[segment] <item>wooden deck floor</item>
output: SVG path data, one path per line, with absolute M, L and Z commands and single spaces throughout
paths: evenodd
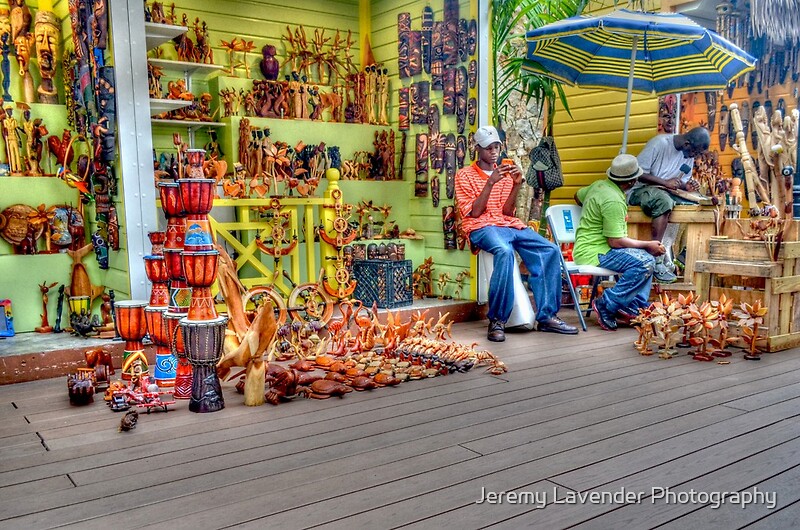
M 132 528 L 303 528 L 310 527 L 343 528 L 569 528 L 790 528 L 800 523 L 800 350 L 765 355 L 761 362 L 744 361 L 738 353 L 728 365 L 695 362 L 685 356 L 668 361 L 639 356 L 631 346 L 634 330 L 604 333 L 595 326 L 573 338 L 542 333 L 510 334 L 505 344 L 491 346 L 509 366 L 509 373 L 497 378 L 476 370 L 325 401 L 299 400 L 279 406 L 244 407 L 230 384 L 226 384 L 226 409 L 212 414 L 192 414 L 181 401 L 174 412 L 142 415 L 137 428 L 129 433 L 116 432 L 120 417 L 100 402 L 81 408 L 69 406 L 63 378 L 0 387 L 0 524 L 4 528 L 45 528 L 63 525 L 85 529 Z M 485 342 L 485 321 L 456 325 L 456 340 Z M 525 497 L 500 504 L 478 503 L 484 492 L 517 492 Z M 757 494 L 743 509 L 731 495 L 749 491 Z M 639 497 L 626 504 L 608 496 L 626 494 Z M 715 510 L 710 503 L 724 493 L 726 503 Z

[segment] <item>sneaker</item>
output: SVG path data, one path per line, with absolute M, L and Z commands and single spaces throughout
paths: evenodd
M 490 320 L 488 328 L 487 339 L 493 342 L 501 342 L 505 341 L 505 335 L 504 330 L 505 326 L 504 322 L 497 320 Z
M 578 334 L 578 329 L 575 327 L 568 324 L 555 315 L 547 320 L 539 321 L 538 326 L 539 331 L 573 335 Z
M 622 308 L 617 311 L 617 313 L 623 320 L 630 321 L 638 317 L 640 311 L 627 308 Z
M 663 261 L 656 261 L 654 269 L 654 279 L 659 283 L 665 284 L 674 283 L 677 279 L 676 275 L 667 264 L 667 262 Z
M 615 318 L 606 307 L 602 298 L 595 298 L 592 303 L 592 308 L 595 312 L 597 316 L 597 321 L 601 328 L 607 331 L 617 331 L 617 323 Z

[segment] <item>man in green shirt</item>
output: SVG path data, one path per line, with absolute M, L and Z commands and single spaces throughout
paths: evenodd
M 632 187 L 643 172 L 635 156 L 624 154 L 616 156 L 607 172 L 608 179 L 597 181 L 587 187 L 581 188 L 575 195 L 576 202 L 583 207 L 573 252 L 573 258 L 576 264 L 600 266 L 618 272 L 618 280 L 614 286 L 604 290 L 603 294 L 594 300 L 592 306 L 597 315 L 599 325 L 605 330 L 612 331 L 617 329 L 616 315 L 630 319 L 637 314 L 640 308 L 647 306 L 652 280 L 655 261 L 654 257 L 665 254 L 665 247 L 657 240 L 646 241 L 629 238 L 627 234 L 627 204 L 624 192 Z

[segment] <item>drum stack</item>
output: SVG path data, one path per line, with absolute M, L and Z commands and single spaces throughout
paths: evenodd
M 169 293 L 169 275 L 165 259 L 163 255 L 163 246 L 157 242 L 165 240 L 166 232 L 151 232 L 149 236 L 153 245 L 152 254 L 144 257 L 145 269 L 148 278 L 153 285 L 148 306 L 145 308 L 145 312 L 148 334 L 156 347 L 154 377 L 157 384 L 161 387 L 173 387 L 175 383 L 177 361 L 170 349 L 170 337 L 164 314 L 168 308 L 170 298 Z
M 189 409 L 194 412 L 215 412 L 225 407 L 220 383 L 216 373 L 216 364 L 221 356 L 228 318 L 217 314 L 210 288 L 216 279 L 219 252 L 213 248 L 213 239 L 208 218 L 212 207 L 216 184 L 214 179 L 203 178 L 202 166 L 205 156 L 205 150 L 192 149 L 185 151 L 189 166 L 186 171 L 187 178 L 177 180 L 182 205 L 187 214 L 186 221 L 184 247 L 180 257 L 184 278 L 191 291 L 191 297 L 186 318 L 180 320 L 187 358 L 193 369 L 192 388 Z
M 191 398 L 192 370 L 185 353 L 183 337 L 179 325 L 180 320 L 187 315 L 192 290 L 186 284 L 181 255 L 183 250 L 186 228 L 186 215 L 180 195 L 178 182 L 160 181 L 158 185 L 161 202 L 167 221 L 166 237 L 163 247 L 163 253 L 169 281 L 169 295 L 168 306 L 163 316 L 166 326 L 171 352 L 177 358 L 173 395 L 175 399 L 187 399 Z

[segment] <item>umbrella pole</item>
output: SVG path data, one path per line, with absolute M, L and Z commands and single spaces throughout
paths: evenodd
M 634 78 L 634 72 L 638 40 L 638 36 L 634 36 L 632 44 L 631 62 L 629 76 L 627 91 L 627 95 L 624 125 L 622 146 L 620 150 L 620 154 L 626 153 L 627 147 L 628 132 L 630 116 L 632 93 Z

